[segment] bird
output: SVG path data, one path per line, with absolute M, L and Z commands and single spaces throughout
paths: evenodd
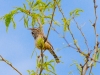
M 41 50 L 45 50 L 43 51 L 47 50 L 52 54 L 56 62 L 57 63 L 61 62 L 60 61 L 58 57 L 54 51 L 54 49 L 50 42 L 47 40 L 45 41 L 46 38 L 43 32 L 43 30 L 42 32 L 40 28 L 29 28 L 30 31 L 31 29 L 31 33 L 34 38 L 35 42 L 36 49 L 37 48 Z

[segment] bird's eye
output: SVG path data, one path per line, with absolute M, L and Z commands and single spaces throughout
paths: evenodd
M 34 32 L 31 33 L 34 34 Z

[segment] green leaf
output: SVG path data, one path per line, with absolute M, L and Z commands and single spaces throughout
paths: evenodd
M 34 53 L 35 51 L 36 53 L 36 47 L 35 47 L 32 53 L 31 57 L 31 59 Z M 37 52 L 36 55 L 37 57 Z
M 50 2 L 45 5 L 45 10 L 48 6 L 49 8 L 49 5 L 52 3 Z
M 6 27 L 9 27 L 9 25 L 11 21 L 12 15 L 10 14 L 6 14 L 5 17 L 5 23 Z
M 60 26 L 61 25 L 58 21 L 54 21 L 54 24 Z
M 16 24 L 13 18 L 12 17 L 13 28 L 15 29 L 16 28 Z
M 37 0 L 35 4 L 34 3 L 34 7 L 38 5 L 40 2 L 40 0 Z
M 72 10 L 70 13 L 70 16 L 72 16 L 74 12 Z
M 51 70 L 55 71 L 54 66 L 50 64 L 47 64 L 53 69 Z
M 24 4 L 23 3 L 24 9 L 26 9 L 26 5 Z
M 24 24 L 27 29 L 28 27 L 28 20 L 29 22 L 28 16 L 26 17 L 24 17 Z
M 35 75 L 35 74 L 34 70 L 27 70 L 28 74 L 31 75 Z
M 74 74 L 73 73 L 73 71 L 71 71 L 67 74 L 70 75 Z
M 16 14 L 18 10 L 16 8 L 14 11 L 13 9 L 10 13 L 12 16 Z
M 98 48 L 97 58 L 99 61 L 100 57 L 100 48 Z
M 8 28 L 11 22 L 12 16 L 12 14 L 7 14 L 4 16 L 6 28 L 6 31 L 8 31 Z
M 41 17 L 41 20 L 42 26 L 45 22 L 44 17 Z
M 69 29 L 70 24 L 70 20 L 68 20 L 65 18 L 61 19 L 63 20 L 64 26 L 64 31 L 68 31 Z
M 74 63 L 79 71 L 80 72 L 82 72 L 82 66 L 81 68 L 80 63 L 79 65 L 77 61 L 74 61 Z
M 74 40 L 74 44 L 77 44 L 77 40 Z
M 98 48 L 98 52 L 97 53 L 93 55 L 94 60 L 97 61 L 99 60 L 100 56 L 100 48 Z M 94 62 L 94 66 L 96 66 L 96 63 L 98 62 Z
M 97 53 L 93 55 L 93 59 L 96 61 L 98 61 L 100 57 L 100 48 L 98 48 L 98 52 Z M 94 66 L 96 66 L 96 63 L 98 62 L 94 62 Z
M 35 18 L 33 16 L 32 19 L 31 24 L 33 28 L 35 24 Z
M 30 75 L 31 71 L 29 70 L 26 71 L 30 74 L 28 75 Z
M 16 26 L 15 21 L 14 23 L 13 17 L 17 12 L 17 10 L 12 10 L 11 12 L 3 16 L 1 19 L 4 19 L 6 27 L 6 31 L 8 31 L 8 28 L 11 22 L 13 23 L 13 27 L 15 28 Z
M 93 59 L 96 61 L 97 61 L 97 55 L 95 54 L 93 54 Z M 94 61 L 93 65 L 96 66 L 96 62 L 95 63 Z
M 30 11 L 22 8 L 17 8 L 16 10 L 22 11 L 21 12 L 26 14 L 29 15 L 30 15 Z
M 70 12 L 70 16 L 71 16 L 75 17 L 81 15 L 78 13 L 83 12 L 83 10 L 78 8 Z
M 49 71 L 51 70 L 49 68 L 51 67 L 53 71 L 55 71 L 54 66 L 53 67 L 52 62 L 54 62 L 54 60 L 50 60 L 50 61 L 44 63 L 44 66 L 48 72 Z
M 45 70 L 49 71 L 48 63 L 46 61 L 44 64 Z

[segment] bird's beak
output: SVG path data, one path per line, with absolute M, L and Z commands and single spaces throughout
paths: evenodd
M 37 30 L 37 28 L 28 28 L 28 30 Z
M 28 28 L 28 30 L 33 30 L 33 28 Z

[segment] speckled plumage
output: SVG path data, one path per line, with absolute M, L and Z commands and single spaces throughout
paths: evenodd
M 41 30 L 37 28 L 30 28 L 29 30 L 33 31 L 31 32 L 33 37 L 34 37 L 35 41 L 35 44 L 38 49 L 43 50 L 48 50 L 54 57 L 57 63 L 61 62 L 60 61 L 56 54 L 55 53 L 53 47 L 48 40 L 44 43 L 44 41 L 46 37 L 45 37 L 43 32 Z

